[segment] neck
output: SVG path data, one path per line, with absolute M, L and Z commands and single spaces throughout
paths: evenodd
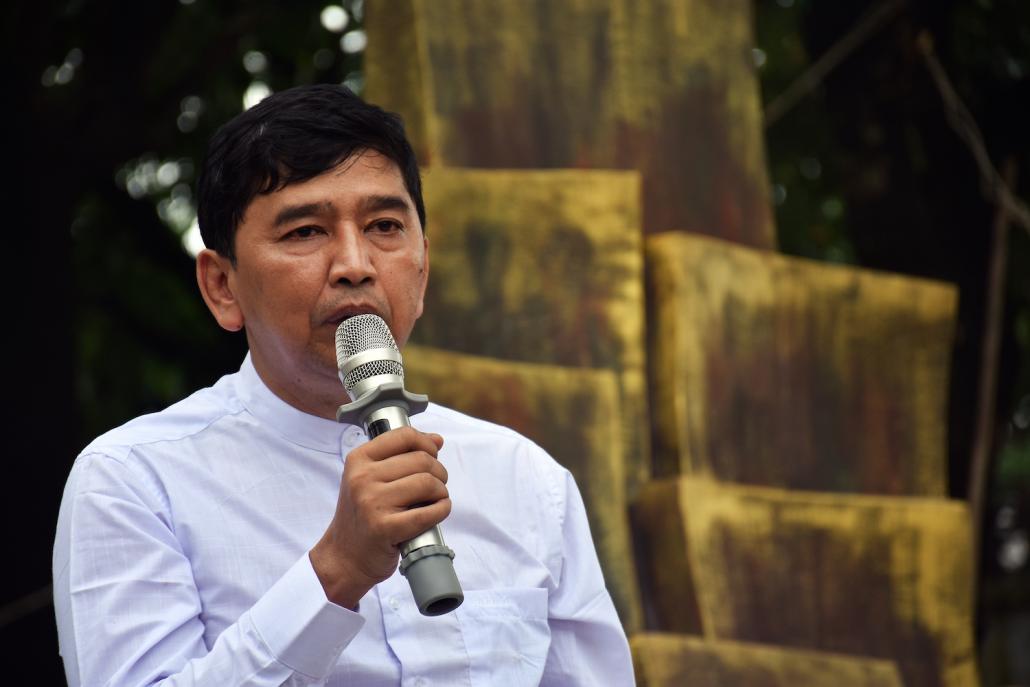
M 292 369 L 276 369 L 266 363 L 262 356 L 251 350 L 251 356 L 255 370 L 265 386 L 284 402 L 305 413 L 332 420 L 336 420 L 336 411 L 339 406 L 350 401 L 334 370 L 332 374 L 302 375 Z

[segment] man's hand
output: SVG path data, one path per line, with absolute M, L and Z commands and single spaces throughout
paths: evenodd
M 352 609 L 371 587 L 392 575 L 398 564 L 399 544 L 418 535 L 443 521 L 450 512 L 451 504 L 446 486 L 447 472 L 436 456 L 444 441 L 439 435 L 422 433 L 410 427 L 389 431 L 350 452 L 347 457 L 335 514 L 323 537 L 309 552 L 311 563 L 329 599 L 340 606 Z

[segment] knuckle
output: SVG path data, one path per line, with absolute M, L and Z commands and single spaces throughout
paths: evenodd
M 366 518 L 371 518 L 377 510 L 378 500 L 375 495 L 368 490 L 364 490 L 354 495 L 354 501 L 358 511 L 364 514 Z
M 437 491 L 436 487 L 439 482 L 435 477 L 427 472 L 424 472 L 419 475 L 421 490 L 428 494 L 433 494 Z
M 356 508 L 356 510 L 366 518 L 369 516 L 373 509 L 370 497 L 366 494 L 358 494 L 354 496 L 354 501 Z
M 359 489 L 368 482 L 367 471 L 356 469 L 345 474 L 345 479 L 348 485 L 353 489 Z
M 355 462 L 350 455 L 344 469 L 344 474 L 351 480 L 368 480 L 375 467 L 375 463 L 369 461 L 363 460 L 356 461 Z
M 360 466 L 365 464 L 369 459 L 365 445 L 362 445 L 350 451 L 347 455 L 345 463 L 346 466 Z
M 375 482 L 372 475 L 367 471 L 361 471 L 354 475 L 349 481 L 351 493 L 356 493 L 360 499 L 368 499 L 371 497 L 373 488 L 372 487 Z
M 419 530 L 424 531 L 430 528 L 439 522 L 432 508 L 427 507 L 425 508 L 420 508 L 416 515 L 415 521 Z

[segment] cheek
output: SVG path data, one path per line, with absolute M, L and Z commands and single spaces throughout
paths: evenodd
M 412 303 L 416 303 L 420 301 L 424 290 L 427 278 L 426 272 L 424 264 L 420 259 L 413 258 L 395 273 L 394 277 L 402 283 L 406 292 L 407 297 Z
M 245 298 L 241 298 L 241 305 L 249 317 L 260 320 L 281 321 L 307 321 L 312 304 L 317 300 L 319 292 L 318 284 L 313 284 L 308 273 L 299 266 L 277 266 L 265 268 L 259 278 L 251 280 L 247 285 Z

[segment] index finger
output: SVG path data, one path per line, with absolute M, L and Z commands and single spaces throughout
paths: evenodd
M 439 450 L 442 446 L 443 440 L 441 436 L 436 434 L 423 433 L 411 427 L 401 427 L 384 433 L 373 439 L 362 447 L 363 451 L 367 457 L 374 461 L 382 460 L 393 456 L 415 451 L 423 451 L 436 458 Z

